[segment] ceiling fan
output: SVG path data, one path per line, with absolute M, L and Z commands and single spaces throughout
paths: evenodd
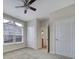
M 16 6 L 16 8 L 23 8 L 24 7 L 25 8 L 24 13 L 25 15 L 27 13 L 27 9 L 32 9 L 30 10 L 36 11 L 36 8 L 29 6 L 37 0 L 20 0 L 25 4 L 22 6 Z

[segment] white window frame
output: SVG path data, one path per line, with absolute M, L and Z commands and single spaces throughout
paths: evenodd
M 21 24 L 22 24 L 22 41 L 21 42 L 17 42 L 13 40 L 13 42 L 9 43 L 4 43 L 4 39 L 3 41 L 3 45 L 8 45 L 15 44 L 19 44 L 24 42 L 23 35 L 24 37 L 23 32 L 23 24 L 19 22 L 15 21 L 13 21 Z M 5 20 L 7 20 L 6 18 Z M 11 19 L 11 21 L 12 21 L 12 20 Z

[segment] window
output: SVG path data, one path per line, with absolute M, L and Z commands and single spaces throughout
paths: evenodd
M 4 22 L 3 24 L 4 28 L 4 43 L 9 43 L 22 42 L 23 40 L 22 39 L 23 33 L 22 35 L 23 31 L 23 25 L 20 23 L 10 20 L 8 20 L 4 19 L 3 23 Z

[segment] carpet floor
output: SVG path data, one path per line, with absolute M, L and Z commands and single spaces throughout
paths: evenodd
M 72 59 L 64 56 L 56 55 L 55 55 L 47 53 L 45 53 L 40 50 L 36 50 L 28 48 L 23 48 L 25 49 L 21 49 L 14 51 L 6 53 L 3 54 L 3 59 Z

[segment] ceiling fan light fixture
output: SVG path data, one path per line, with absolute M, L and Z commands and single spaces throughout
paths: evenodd
M 24 7 L 25 8 L 24 13 L 25 15 L 27 13 L 27 9 L 32 9 L 30 10 L 36 11 L 36 8 L 29 6 L 37 0 L 23 0 L 21 1 L 25 4 L 22 6 L 16 6 L 16 8 L 23 8 Z

